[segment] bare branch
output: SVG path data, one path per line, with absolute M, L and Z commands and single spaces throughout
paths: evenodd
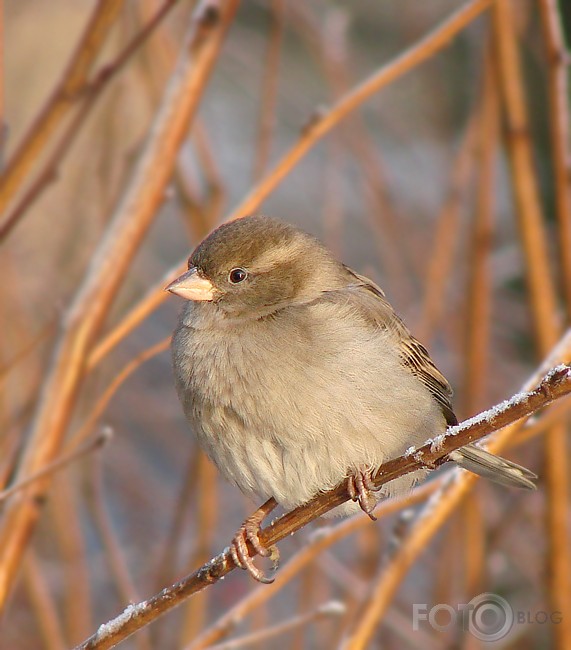
M 79 103 L 79 108 L 60 139 L 35 179 L 14 208 L 8 213 L 0 224 L 0 242 L 4 241 L 19 221 L 50 183 L 57 180 L 60 168 L 66 155 L 87 122 L 87 118 L 94 107 L 98 98 L 109 83 L 122 69 L 139 47 L 147 40 L 178 0 L 165 0 L 165 4 L 159 9 L 153 17 L 132 39 L 112 62 L 104 66 L 90 82 L 86 79 L 76 86 L 69 97 L 64 97 L 69 108 Z M 13 166 L 17 169 L 18 165 L 31 166 L 35 161 L 31 154 L 37 156 L 34 148 L 42 146 L 41 137 L 48 138 L 50 128 L 55 128 L 55 124 L 50 127 L 48 114 L 46 122 L 40 120 L 23 147 L 23 151 L 16 154 Z M 0 184 L 0 213 L 3 199 L 3 182 L 9 200 L 11 189 L 10 185 L 13 168 L 9 167 L 3 180 Z M 56 107 L 59 100 L 56 95 L 53 100 Z M 32 147 L 30 151 L 26 151 L 25 146 Z M 47 132 L 42 135 L 43 128 Z
M 448 454 L 471 442 L 479 440 L 493 432 L 527 416 L 557 399 L 571 393 L 571 365 L 560 365 L 550 371 L 532 391 L 520 393 L 508 400 L 456 426 L 417 449 L 411 448 L 404 455 L 383 464 L 374 477 L 374 484 L 378 488 L 397 478 L 420 469 L 437 467 L 447 461 Z M 75 650 L 103 650 L 112 647 L 149 623 L 165 612 L 180 604 L 183 600 L 217 581 L 234 569 L 229 549 L 213 558 L 197 571 L 145 601 L 127 607 L 121 615 L 100 627 L 96 633 L 82 644 Z M 268 547 L 284 539 L 317 518 L 349 499 L 345 482 L 333 490 L 320 494 L 307 503 L 286 514 L 273 522 L 261 532 L 260 539 L 263 545 Z
M 9 202 L 24 181 L 29 170 L 54 131 L 76 101 L 78 91 L 86 81 L 90 71 L 105 42 L 111 27 L 124 4 L 124 0 L 104 0 L 98 2 L 66 70 L 60 82 L 49 100 L 36 119 L 29 132 L 7 166 L 0 183 L 0 213 L 2 213 Z
M 59 471 L 71 463 L 99 448 L 105 445 L 112 438 L 112 430 L 108 428 L 104 428 L 101 432 L 83 444 L 64 454 L 34 474 L 27 477 L 21 481 L 12 485 L 8 488 L 0 491 L 0 503 L 28 486 L 32 483 Z
M 238 5 L 238 0 L 204 1 L 199 5 L 190 29 L 186 46 L 174 72 L 151 130 L 147 144 L 129 184 L 63 323 L 58 347 L 45 383 L 32 431 L 17 479 L 21 480 L 37 472 L 56 457 L 62 445 L 84 375 L 86 355 L 99 332 L 132 261 L 156 215 L 175 164 L 178 152 L 186 136 Z M 40 510 L 41 498 L 49 483 L 48 478 L 33 483 L 25 492 L 25 498 L 12 501 L 7 508 L 0 530 L 0 606 L 4 605 L 14 582 L 20 563 Z
M 509 0 L 496 0 L 493 13 L 501 86 L 508 128 L 507 146 L 511 167 L 513 188 L 523 252 L 526 259 L 526 273 L 537 344 L 540 354 L 545 354 L 558 339 L 561 327 L 558 316 L 556 286 L 553 280 L 545 217 L 540 196 L 540 181 L 534 165 L 534 153 L 527 108 L 522 68 L 519 53 L 513 6 Z M 568 550 L 569 542 L 568 525 L 568 468 L 567 433 L 565 423 L 555 425 L 545 438 L 545 461 L 548 498 L 547 511 L 549 550 L 547 554 L 549 582 L 549 597 L 553 611 L 562 611 L 567 607 L 571 577 L 571 562 Z M 554 630 L 555 645 L 559 649 L 567 648 L 571 643 L 571 620 L 567 616 Z M 560 191 L 569 191 L 564 179 Z M 568 237 L 568 232 L 559 230 L 560 236 Z M 568 242 L 562 241 L 564 247 Z
M 226 219 L 231 220 L 250 214 L 266 199 L 321 138 L 331 131 L 341 121 L 382 88 L 393 82 L 447 46 L 454 37 L 469 24 L 491 4 L 491 0 L 475 0 L 468 3 L 417 43 L 378 70 L 367 79 L 344 95 L 326 112 L 304 129 L 300 137 L 278 162 L 243 199 Z M 161 282 L 150 290 L 146 295 L 105 339 L 96 348 L 90 358 L 90 366 L 94 365 L 139 323 L 160 304 L 165 300 L 167 295 L 164 290 L 165 283 Z M 186 269 L 187 260 L 183 259 L 166 273 L 166 277 L 174 279 Z

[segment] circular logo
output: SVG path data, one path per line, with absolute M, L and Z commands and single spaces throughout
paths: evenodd
M 504 598 L 492 593 L 483 593 L 473 598 L 470 602 L 468 628 L 471 634 L 481 641 L 491 642 L 499 640 L 507 636 L 514 624 L 514 614 L 510 605 Z

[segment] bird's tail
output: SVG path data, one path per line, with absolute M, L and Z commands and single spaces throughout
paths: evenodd
M 525 468 L 510 461 L 495 455 L 479 447 L 469 444 L 449 454 L 449 458 L 461 467 L 497 483 L 508 486 L 529 489 L 536 489 L 534 479 L 537 479 L 537 475 Z

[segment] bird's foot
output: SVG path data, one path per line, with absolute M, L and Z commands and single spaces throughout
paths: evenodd
M 347 476 L 347 490 L 352 500 L 358 502 L 362 510 L 375 522 L 377 518 L 372 513 L 377 504 L 377 500 L 372 493 L 376 488 L 373 482 L 371 469 L 361 469 Z
M 257 568 L 253 562 L 253 558 L 248 547 L 248 541 L 256 554 L 271 559 L 273 564 L 272 573 L 277 570 L 279 563 L 279 552 L 276 546 L 266 547 L 260 542 L 259 535 L 262 521 L 277 505 L 275 499 L 271 498 L 249 517 L 244 522 L 235 535 L 230 546 L 230 553 L 235 566 L 247 571 L 254 579 L 262 583 L 269 584 L 273 582 L 275 578 L 266 576 L 263 571 Z

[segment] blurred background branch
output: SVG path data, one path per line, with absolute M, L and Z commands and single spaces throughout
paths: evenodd
M 254 506 L 219 478 L 195 445 L 175 397 L 166 347 L 180 306 L 162 292 L 198 241 L 220 221 L 258 210 L 293 222 L 325 240 L 344 261 L 376 280 L 456 388 L 456 411 L 462 419 L 515 393 L 559 339 L 571 316 L 571 245 L 569 95 L 569 4 L 558 0 L 450 0 L 383 2 L 188 0 L 92 1 L 4 2 L 1 121 L 0 254 L 0 491 L 44 475 L 5 497 L 0 515 L 0 602 L 4 610 L 0 649 L 72 648 L 134 599 L 152 595 L 220 550 Z M 482 590 L 502 594 L 516 610 L 564 613 L 559 623 L 519 625 L 502 643 L 504 648 L 571 647 L 568 398 L 528 421 L 515 438 L 509 431 L 490 444 L 511 446 L 510 456 L 541 475 L 538 493 L 521 495 L 468 477 L 444 489 L 439 477 L 404 501 L 382 504 L 380 522 L 349 520 L 320 535 L 305 530 L 280 544 L 286 563 L 274 585 L 261 589 L 238 571 L 124 643 L 124 647 L 206 647 L 235 633 L 237 642 L 287 648 L 332 648 L 348 637 L 356 648 L 479 647 L 460 627 L 411 629 L 412 603 L 465 603 Z M 113 427 L 113 440 L 97 450 L 101 424 Z M 330 602 L 343 603 L 332 617 L 318 613 Z M 408 505 L 416 511 L 410 525 L 398 514 Z M 553 358 L 566 359 L 565 339 Z M 439 500 L 420 504 L 436 489 Z
M 476 442 L 496 431 L 502 430 L 493 448 L 501 447 L 502 439 L 514 434 L 521 424 L 520 420 L 556 400 L 566 396 L 571 392 L 571 365 L 558 365 L 535 386 L 528 382 L 528 392 L 518 394 L 511 399 L 454 427 L 436 445 L 436 439 L 395 459 L 384 462 L 373 478 L 373 483 L 377 488 L 412 471 L 424 468 L 434 468 L 446 461 L 448 454 L 469 442 Z M 107 650 L 153 621 L 159 616 L 180 604 L 185 599 L 216 583 L 236 568 L 228 547 L 223 553 L 211 559 L 195 572 L 142 602 L 130 605 L 115 618 L 100 626 L 95 634 L 78 646 L 77 650 Z M 454 499 L 448 497 L 447 488 L 451 486 L 463 495 L 467 490 L 461 486 L 477 480 L 475 475 L 455 469 L 449 473 L 441 491 L 426 506 L 429 517 L 424 512 L 416 524 L 420 532 L 416 537 L 409 535 L 405 543 L 415 545 L 412 551 L 403 552 L 401 565 L 393 557 L 389 570 L 383 568 L 383 579 L 391 583 L 390 575 L 396 571 L 396 579 L 391 582 L 397 585 L 418 552 L 446 518 Z M 259 533 L 260 541 L 267 548 L 285 539 L 322 515 L 348 500 L 349 496 L 346 484 L 341 484 L 337 488 L 319 494 L 310 501 L 275 520 Z M 364 648 L 370 642 L 382 611 L 383 598 L 372 597 L 355 625 L 356 630 L 346 645 L 351 648 Z M 444 516 L 441 520 L 433 514 L 441 498 L 445 501 Z M 253 547 L 249 544 L 251 556 L 256 555 Z M 571 359 L 570 351 L 566 350 L 566 359 Z M 571 342 L 571 330 L 566 340 Z M 552 357 L 555 364 L 560 360 Z

